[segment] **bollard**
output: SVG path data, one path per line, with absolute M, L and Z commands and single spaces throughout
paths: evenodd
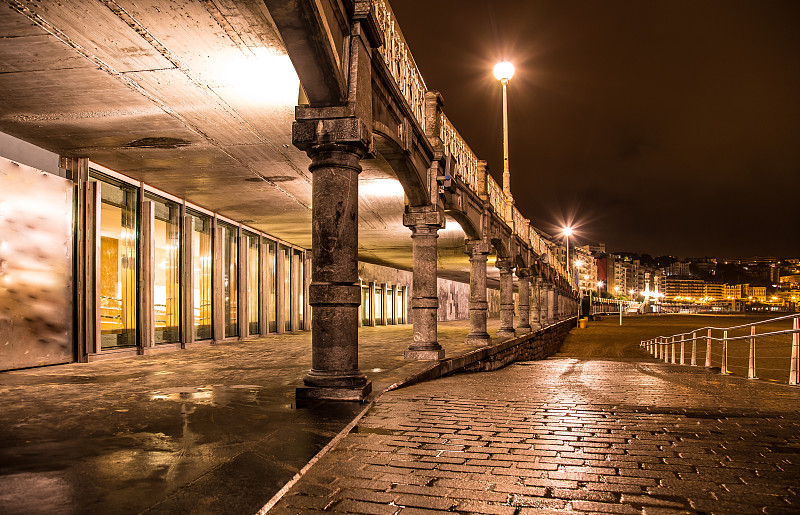
M 707 335 L 707 342 L 705 362 L 705 367 L 711 367 L 711 350 L 712 330 L 708 328 Z
M 722 351 L 721 374 L 725 375 L 729 374 L 727 367 L 728 347 L 728 332 L 726 329 L 723 333 L 723 347 Z
M 756 326 L 751 326 L 751 333 L 749 355 L 748 378 L 751 379 L 757 379 L 756 372 L 755 354 L 756 330 Z
M 685 334 L 681 334 L 680 347 L 680 365 L 684 365 L 685 363 Z
M 675 336 L 671 336 L 671 363 L 674 364 L 676 363 L 676 349 Z
M 697 342 L 696 332 L 692 332 L 692 347 L 691 366 L 696 366 Z
M 790 385 L 796 385 L 800 383 L 800 336 L 798 323 L 800 319 L 794 317 L 793 322 L 792 347 L 791 356 L 789 382 Z

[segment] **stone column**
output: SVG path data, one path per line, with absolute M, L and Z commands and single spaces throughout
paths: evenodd
M 471 264 L 470 275 L 470 301 L 469 305 L 470 315 L 470 332 L 465 339 L 465 343 L 478 346 L 488 346 L 491 342 L 491 338 L 487 331 L 487 319 L 488 309 L 486 279 L 487 270 L 486 268 L 487 258 L 491 248 L 488 242 L 478 240 L 466 242 L 465 253 L 469 255 Z
M 519 324 L 516 331 L 527 333 L 531 331 L 530 318 L 530 269 L 526 268 L 517 268 L 516 273 L 518 278 L 519 290 L 518 304 L 519 308 Z
M 531 295 L 530 298 L 530 315 L 532 319 L 530 323 L 532 330 L 537 330 L 542 327 L 541 306 L 542 308 L 540 285 L 540 278 L 537 276 L 532 276 L 530 280 Z
M 445 353 L 437 339 L 438 292 L 437 283 L 437 246 L 438 230 L 444 227 L 444 213 L 432 206 L 407 207 L 403 219 L 403 224 L 412 230 L 413 275 L 412 282 L 413 293 L 412 306 L 413 341 L 404 355 L 405 359 L 428 360 L 442 359 Z
M 552 284 L 547 284 L 547 317 L 548 323 L 552 324 L 555 320 L 555 307 L 556 297 L 555 286 Z
M 501 322 L 500 328 L 498 329 L 497 336 L 503 338 L 510 338 L 516 335 L 513 324 L 514 309 L 513 292 L 513 275 L 514 264 L 512 260 L 508 258 L 496 259 L 496 266 L 500 272 L 500 300 Z
M 371 130 L 358 118 L 348 117 L 344 118 L 328 117 L 337 111 L 328 109 L 297 108 L 297 120 L 293 127 L 293 143 L 299 148 L 306 151 L 311 159 L 309 170 L 312 175 L 312 242 L 311 281 L 308 294 L 314 315 L 312 321 L 312 368 L 304 378 L 305 388 L 297 388 L 296 398 L 363 400 L 371 391 L 371 384 L 358 367 L 358 325 L 361 291 L 357 268 L 358 224 L 358 177 L 361 170 L 360 161 L 371 146 Z

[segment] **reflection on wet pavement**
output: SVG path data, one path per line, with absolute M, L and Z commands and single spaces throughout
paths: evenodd
M 0 373 L 0 514 L 143 513 L 254 513 L 362 410 L 362 404 L 318 401 L 296 406 L 293 390 L 310 367 L 310 333 L 296 333 L 222 344 L 169 353 L 84 364 L 74 364 Z M 361 362 L 378 389 L 397 380 L 395 371 L 408 366 L 401 355 L 411 340 L 411 325 L 362 329 Z M 468 330 L 468 322 L 460 322 L 445 330 L 456 337 L 448 352 L 456 353 Z

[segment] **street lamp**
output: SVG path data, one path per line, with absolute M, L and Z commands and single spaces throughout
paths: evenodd
M 562 233 L 565 237 L 566 255 L 565 263 L 567 275 L 571 282 L 572 281 L 570 272 L 569 261 L 569 237 L 573 232 L 572 227 L 566 226 L 568 227 L 563 228 Z
M 509 62 L 505 61 L 496 64 L 493 71 L 496 79 L 502 84 L 503 100 L 503 144 L 504 144 L 502 189 L 505 196 L 506 206 L 506 211 L 505 218 L 507 222 L 513 220 L 512 211 L 513 199 L 511 195 L 510 184 L 510 176 L 508 154 L 508 113 L 507 86 L 515 71 L 513 64 Z

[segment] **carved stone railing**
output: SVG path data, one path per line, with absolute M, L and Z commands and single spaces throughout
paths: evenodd
M 457 167 L 455 173 L 472 191 L 478 193 L 478 160 L 476 156 L 443 112 L 440 121 L 440 138 L 444 146 L 445 154 L 451 154 L 457 162 Z
M 513 229 L 514 233 L 518 235 L 524 242 L 529 243 L 529 233 L 528 235 L 526 220 L 515 206 L 512 206 L 512 213 Z
M 384 38 L 384 44 L 378 50 L 393 80 L 406 101 L 411 112 L 425 135 L 426 133 L 425 110 L 425 100 L 426 86 L 387 0 L 371 0 L 378 26 Z M 451 154 L 458 163 L 454 172 L 474 193 L 478 194 L 478 159 L 447 117 L 441 113 L 439 135 L 444 147 L 445 154 Z M 566 277 L 566 273 L 561 264 L 555 261 L 549 248 L 528 222 L 516 208 L 512 208 L 511 218 L 512 232 L 530 245 L 537 254 L 548 256 L 548 261 L 560 276 Z M 508 219 L 506 198 L 502 189 L 493 178 L 487 175 L 486 179 L 489 201 L 497 216 L 506 223 Z
M 505 196 L 501 188 L 493 178 L 487 174 L 487 188 L 490 204 L 499 218 L 504 220 L 504 212 L 506 207 Z
M 425 133 L 424 102 L 426 86 L 410 51 L 389 5 L 383 0 L 372 0 L 373 5 L 379 27 L 384 37 L 384 44 L 379 50 L 390 73 L 402 94 L 408 103 L 415 118 Z

